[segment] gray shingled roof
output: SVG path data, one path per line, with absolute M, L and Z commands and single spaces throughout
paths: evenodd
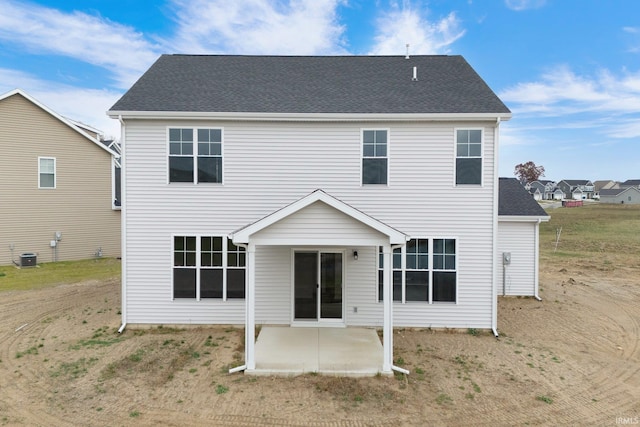
M 162 55 L 151 67 L 109 111 L 117 111 L 302 113 L 477 113 L 510 114 L 509 110 L 462 56 L 411 56 L 410 60 L 402 56 L 239 56 L 217 55 Z M 412 81 L 413 67 L 417 67 L 417 81 Z
M 599 195 L 602 196 L 616 196 L 623 192 L 627 190 L 631 187 L 624 187 L 626 188 L 612 189 L 603 189 L 599 191 Z
M 499 216 L 549 216 L 533 197 L 516 178 L 499 178 Z

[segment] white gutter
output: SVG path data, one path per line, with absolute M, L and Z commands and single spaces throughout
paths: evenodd
M 499 138 L 497 133 L 499 133 L 500 117 L 497 117 L 494 130 L 494 140 L 493 155 L 494 159 L 493 182 L 493 230 L 492 241 L 493 259 L 493 270 L 491 292 L 492 292 L 491 319 L 491 328 L 493 333 L 496 338 L 498 337 L 497 326 L 497 293 L 496 289 L 497 271 L 497 244 L 499 204 L 499 194 L 498 153 Z
M 396 366 L 394 365 L 392 365 L 391 368 L 393 370 L 402 373 L 406 375 L 409 375 L 410 373 L 410 371 Z
M 226 120 L 309 121 L 421 121 L 428 120 L 433 121 L 477 121 L 502 120 L 507 121 L 511 118 L 511 114 L 490 113 L 279 113 L 257 112 L 206 112 L 184 111 L 111 111 L 107 113 L 110 117 L 115 118 L 124 116 L 128 119 L 183 119 Z
M 229 374 L 230 374 L 243 371 L 246 370 L 246 365 L 242 365 L 237 367 L 229 369 Z
M 120 155 L 121 169 L 121 256 L 121 308 L 122 326 L 119 328 L 118 333 L 122 333 L 127 325 L 127 295 L 126 291 L 127 287 L 127 279 L 126 236 L 126 223 L 127 206 L 126 199 L 126 154 L 125 156 L 126 148 L 125 140 L 126 130 L 126 126 L 121 115 L 117 117 L 121 125 L 121 151 Z
M 534 227 L 534 245 L 535 249 L 534 262 L 534 296 L 538 301 L 542 300 L 538 294 L 539 284 L 539 226 L 542 220 L 540 217 Z

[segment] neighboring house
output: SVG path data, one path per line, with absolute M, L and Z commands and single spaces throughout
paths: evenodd
M 236 324 L 246 326 L 245 370 L 255 370 L 255 325 L 383 327 L 384 361 L 380 371 L 391 373 L 393 326 L 497 329 L 497 284 L 502 273 L 498 268 L 498 194 L 497 161 L 500 122 L 512 117 L 508 109 L 461 56 L 384 56 L 303 57 L 163 55 L 107 113 L 123 122 L 123 226 L 122 327 L 128 324 Z
M 557 187 L 555 181 L 545 180 L 538 180 L 527 184 L 526 188 L 530 193 L 535 195 L 539 193 L 539 198 L 536 198 L 536 200 L 550 200 L 554 199 L 554 192 Z
M 639 189 L 640 189 L 640 179 L 630 179 L 620 184 L 619 188 L 622 188 L 635 187 Z
M 105 146 L 93 134 L 54 112 L 21 90 L 17 89 L 0 96 L 0 146 L 3 154 L 0 158 L 0 168 L 6 178 L 0 182 L 2 201 L 0 228 L 0 264 L 20 263 L 23 253 L 36 254 L 37 263 L 91 258 L 98 254 L 115 257 L 120 255 L 120 212 L 113 208 L 112 158 L 116 153 Z
M 600 191 L 600 202 L 603 203 L 630 204 L 640 204 L 640 188 L 633 186 L 629 186 L 629 187 L 617 189 L 603 190 Z
M 561 189 L 556 187 L 551 194 L 551 200 L 561 200 L 564 198 L 564 194 L 562 190 Z
M 562 180 L 557 185 L 563 192 L 566 199 L 575 199 L 577 200 L 592 199 L 594 195 L 595 189 L 594 185 L 591 181 L 587 180 Z
M 598 180 L 600 181 L 595 181 L 593 182 L 594 186 L 594 190 L 596 193 L 602 191 L 600 190 L 604 190 L 615 189 L 620 188 L 620 183 L 616 181 L 612 180 Z
M 544 210 L 515 178 L 499 178 L 498 256 L 496 260 L 498 268 L 501 274 L 497 277 L 498 285 L 498 295 L 512 295 L 533 296 L 539 299 L 538 290 L 539 252 L 539 223 L 548 221 L 550 217 Z
M 115 140 L 102 140 L 102 143 L 108 147 L 111 150 L 117 154 L 113 156 L 113 178 L 114 186 L 113 199 L 113 203 L 116 209 L 121 209 L 121 153 L 122 155 L 121 147 L 119 142 Z
M 535 187 L 531 187 L 529 191 L 530 195 L 532 195 L 534 199 L 534 200 L 538 201 L 543 200 L 543 194 L 540 190 L 540 189 Z

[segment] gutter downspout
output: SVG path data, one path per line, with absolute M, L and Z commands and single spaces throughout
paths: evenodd
M 539 226 L 542 220 L 539 218 L 536 224 L 535 223 L 534 238 L 535 255 L 534 260 L 534 296 L 538 301 L 542 301 L 542 300 L 538 293 L 539 291 Z
M 126 214 L 127 210 L 126 195 L 126 154 L 125 134 L 126 136 L 126 125 L 122 118 L 122 115 L 118 115 L 118 120 L 121 125 L 121 152 L 120 156 L 121 174 L 121 310 L 122 324 L 118 331 L 119 334 L 123 332 L 127 324 L 127 296 L 126 288 L 127 279 L 126 235 Z
M 499 194 L 498 158 L 499 133 L 500 117 L 497 117 L 494 129 L 494 141 L 493 154 L 494 158 L 493 183 L 493 234 L 492 241 L 493 259 L 492 295 L 491 329 L 495 337 L 498 338 L 497 325 L 497 292 L 496 288 L 497 268 L 497 244 L 498 222 Z

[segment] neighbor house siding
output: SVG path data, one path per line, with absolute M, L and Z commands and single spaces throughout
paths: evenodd
M 101 247 L 103 256 L 115 257 L 120 255 L 120 212 L 112 209 L 112 158 L 111 154 L 21 95 L 15 94 L 0 101 L 0 146 L 2 150 L 0 165 L 4 179 L 0 180 L 2 219 L 0 223 L 0 264 L 10 264 L 12 260 L 10 245 L 14 248 L 13 259 L 17 260 L 21 253 L 32 252 L 38 254 L 38 263 L 53 261 L 54 254 L 50 244 L 55 232 L 60 232 L 62 238 L 57 247 L 57 261 L 92 258 Z M 55 158 L 56 167 L 55 188 L 38 189 L 38 157 Z
M 225 235 L 256 221 L 318 189 L 411 236 L 457 238 L 458 294 L 457 304 L 406 304 L 393 306 L 397 326 L 490 327 L 492 299 L 494 191 L 493 124 L 476 122 L 388 123 L 297 122 L 195 121 L 128 120 L 126 127 L 126 212 L 129 232 L 126 237 L 128 263 L 126 282 L 129 323 L 165 322 L 168 315 L 176 322 L 221 318 L 207 313 L 202 302 L 173 302 L 171 296 L 171 235 Z M 223 128 L 223 184 L 167 183 L 167 129 L 171 127 Z M 347 275 L 354 285 L 346 290 L 348 297 L 347 320 L 359 324 L 382 324 L 382 305 L 376 306 L 376 267 L 364 268 L 365 263 L 375 263 L 376 248 L 368 247 L 371 254 L 355 264 L 349 261 Z M 455 128 L 483 128 L 483 186 L 455 186 Z M 384 128 L 389 130 L 389 185 L 361 185 L 361 141 L 362 129 Z M 215 309 L 228 314 L 228 321 L 244 322 L 244 308 L 226 302 Z M 256 280 L 279 284 L 284 276 L 276 267 L 270 265 L 266 271 L 256 270 Z M 256 318 L 279 321 L 279 314 L 262 308 L 258 299 Z M 353 315 L 348 311 L 355 303 L 365 311 Z M 265 265 L 258 249 L 255 260 L 259 267 Z M 256 284 L 256 292 L 265 297 L 261 282 Z M 280 266 L 291 271 L 290 260 Z M 277 247 L 278 260 L 283 255 Z
M 534 222 L 508 222 L 500 221 L 498 231 L 498 255 L 496 259 L 498 275 L 497 280 L 497 295 L 509 295 L 534 296 L 536 292 L 536 275 L 535 254 L 536 235 L 538 224 Z M 511 264 L 504 269 L 502 258 L 505 252 L 511 253 Z

